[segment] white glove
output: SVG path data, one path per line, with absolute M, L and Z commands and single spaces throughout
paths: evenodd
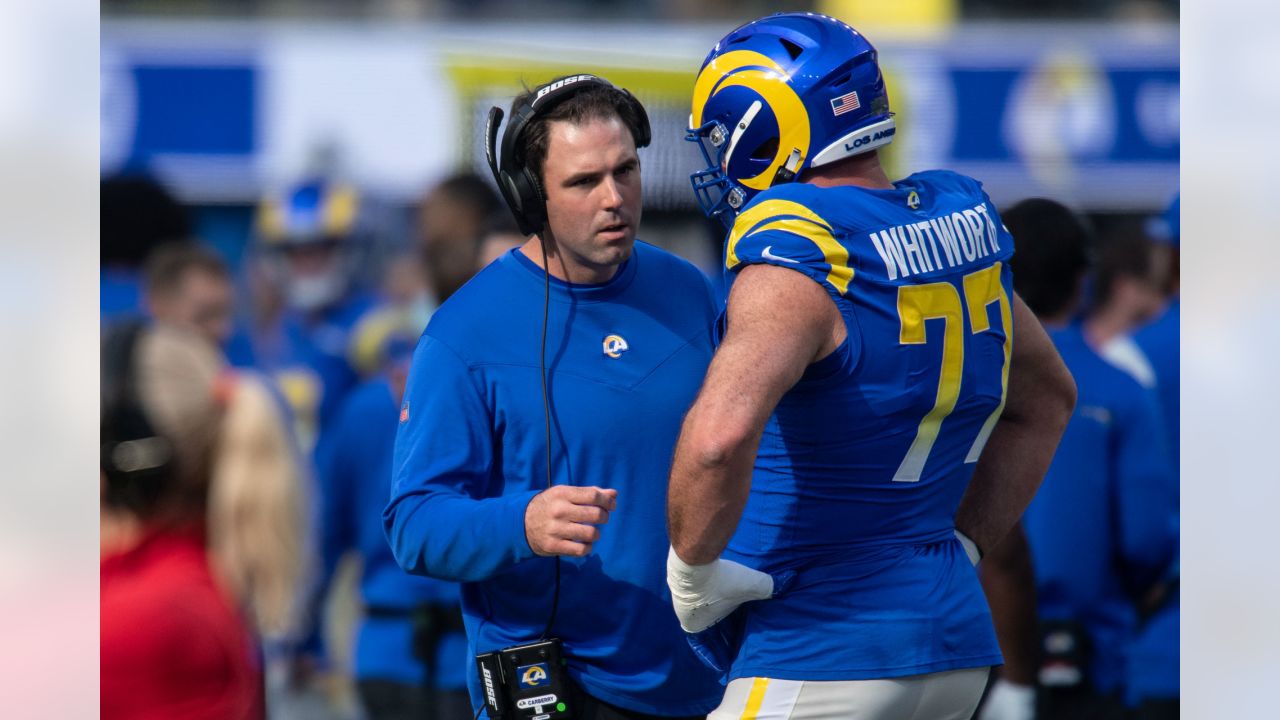
M 982 556 L 975 542 L 962 532 L 957 529 L 954 532 L 955 537 L 962 545 L 968 558 L 974 567 L 980 562 Z
M 667 582 L 672 594 L 673 605 L 681 626 L 687 633 L 698 633 L 726 617 L 744 602 L 769 598 L 773 594 L 774 582 L 770 575 L 729 560 L 719 559 L 709 564 L 692 566 L 680 560 L 673 547 L 669 552 L 667 566 Z
M 995 682 L 988 694 L 978 715 L 978 720 L 1035 720 L 1035 690 L 1031 687 L 1012 683 L 1003 678 L 999 678 Z

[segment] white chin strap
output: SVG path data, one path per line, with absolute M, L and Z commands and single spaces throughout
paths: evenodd
M 815 155 L 809 167 L 817 167 L 882 147 L 892 141 L 896 132 L 896 127 L 894 118 L 890 117 L 883 120 L 861 128 L 849 133 L 830 144 Z

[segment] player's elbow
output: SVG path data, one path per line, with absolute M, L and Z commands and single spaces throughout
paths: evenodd
M 1042 359 L 1033 375 L 1027 377 L 1024 385 L 1030 392 L 1011 394 L 1003 416 L 1005 420 L 1033 428 L 1047 436 L 1058 438 L 1064 432 L 1074 410 L 1077 399 L 1077 390 L 1074 379 L 1064 363 L 1056 355 Z
M 717 420 L 705 419 L 693 426 L 686 447 L 687 457 L 701 470 L 706 471 L 723 469 L 733 464 L 735 460 L 749 444 L 755 434 L 748 424 L 725 418 Z
M 1077 387 L 1073 377 L 1064 364 L 1059 363 L 1048 386 L 1044 400 L 1045 404 L 1045 410 L 1053 427 L 1059 434 L 1064 431 L 1075 408 L 1077 400 Z

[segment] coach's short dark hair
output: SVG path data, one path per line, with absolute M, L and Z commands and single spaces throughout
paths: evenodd
M 539 181 L 544 181 L 543 172 L 549 144 L 549 124 L 554 121 L 567 121 L 573 124 L 581 124 L 591 120 L 609 120 L 617 116 L 630 131 L 633 141 L 638 142 L 643 133 L 641 129 L 643 121 L 625 93 L 615 87 L 595 86 L 579 92 L 560 102 L 549 110 L 530 121 L 524 130 L 517 151 L 519 161 L 534 172 Z M 516 109 L 532 100 L 536 90 L 529 90 L 516 97 L 512 104 L 512 117 Z
M 192 270 L 200 271 L 219 278 L 230 278 L 230 272 L 226 263 L 216 251 L 200 243 L 187 241 L 183 242 L 168 243 L 157 248 L 151 255 L 147 262 L 145 272 L 145 291 L 152 296 L 168 294 L 174 291 L 188 272 Z
M 1011 261 L 1015 290 L 1037 316 L 1055 315 L 1064 310 L 1074 297 L 1082 274 L 1089 268 L 1093 241 L 1092 230 L 1081 217 L 1060 203 L 1049 199 L 1037 198 L 1022 201 L 1002 213 L 1002 220 L 1014 238 L 1016 251 Z

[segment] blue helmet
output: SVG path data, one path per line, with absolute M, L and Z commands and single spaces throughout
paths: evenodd
M 696 196 L 705 213 L 731 223 L 735 212 L 759 192 L 777 183 L 792 181 L 804 171 L 883 146 L 893 139 L 895 127 L 875 48 L 860 33 L 841 21 L 817 13 L 779 13 L 748 23 L 725 36 L 706 57 L 695 83 L 687 140 L 697 143 L 709 167 L 690 176 Z
M 258 209 L 257 229 L 262 242 L 268 245 L 291 245 L 318 242 L 335 242 L 343 240 L 354 233 L 360 205 L 359 196 L 353 187 L 319 178 L 309 178 L 287 188 L 283 193 L 266 197 Z

